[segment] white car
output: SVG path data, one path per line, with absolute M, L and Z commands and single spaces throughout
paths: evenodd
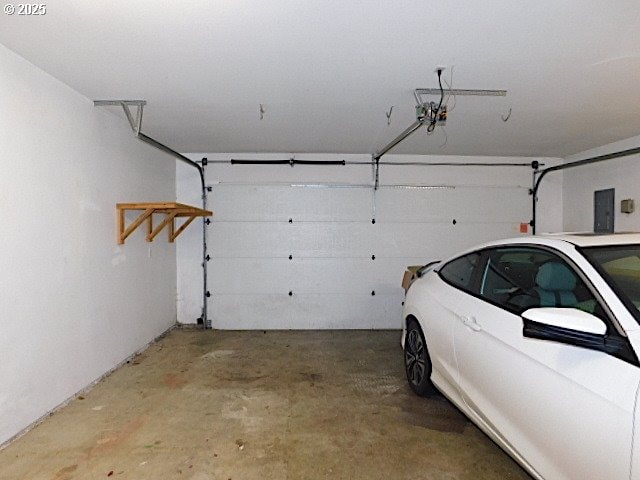
M 607 480 L 640 479 L 640 362 L 640 234 L 567 234 L 526 237 L 489 243 L 467 251 L 449 260 L 426 266 L 409 288 L 404 304 L 402 340 L 408 383 L 417 394 L 427 396 L 437 388 L 536 479 L 557 480 Z

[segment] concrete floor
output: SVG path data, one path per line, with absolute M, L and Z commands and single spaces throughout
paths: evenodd
M 405 382 L 398 332 L 378 331 L 264 332 L 203 331 L 178 328 L 141 355 L 0 452 L 0 479 L 57 480 L 114 478 L 131 479 L 251 480 L 256 479 L 407 479 L 438 480 L 531 479 L 517 465 L 442 397 L 423 399 L 412 394 Z

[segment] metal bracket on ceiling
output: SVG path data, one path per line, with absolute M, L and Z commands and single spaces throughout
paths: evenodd
M 130 125 L 137 137 L 141 130 L 143 112 L 143 108 L 146 104 L 146 100 L 94 100 L 94 106 L 121 106 Z M 134 106 L 136 107 L 135 118 L 132 113 L 130 107 Z
M 507 90 L 494 90 L 472 89 L 447 89 L 449 88 L 443 90 L 445 95 L 462 96 L 507 96 Z M 435 95 L 440 96 L 443 92 L 438 88 L 418 88 L 414 90 L 414 96 L 418 106 L 423 105 L 425 102 L 421 99 L 422 95 Z

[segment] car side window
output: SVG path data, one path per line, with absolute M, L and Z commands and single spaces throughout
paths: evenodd
M 480 257 L 479 252 L 475 252 L 453 260 L 442 267 L 439 272 L 442 278 L 454 286 L 459 287 L 465 290 L 470 290 L 474 272 L 479 263 Z
M 519 314 L 530 308 L 541 307 L 553 307 L 576 308 L 606 319 L 604 311 L 587 286 L 569 264 L 559 256 L 549 251 L 523 247 L 508 247 L 489 250 L 486 264 L 482 276 L 480 288 L 480 296 L 502 307 Z

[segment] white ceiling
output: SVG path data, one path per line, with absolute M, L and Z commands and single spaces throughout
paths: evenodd
M 393 153 L 479 155 L 563 156 L 640 134 L 640 3 L 636 0 L 439 1 L 361 0 L 273 0 L 161 1 L 140 0 L 60 0 L 48 2 L 46 15 L 38 17 L 0 15 L 0 42 L 91 99 L 146 99 L 143 132 L 183 152 L 311 152 L 374 153 L 415 120 L 413 90 L 417 87 L 437 87 L 435 65 L 446 65 L 445 78 L 453 72 L 453 88 L 508 89 L 507 97 L 458 97 L 446 127 L 447 143 L 440 127 L 431 137 L 420 131 L 394 149 Z M 393 105 L 390 127 L 384 114 Z M 513 114 L 505 124 L 500 118 L 511 109 Z M 264 120 L 259 119 L 259 103 L 265 106 Z

